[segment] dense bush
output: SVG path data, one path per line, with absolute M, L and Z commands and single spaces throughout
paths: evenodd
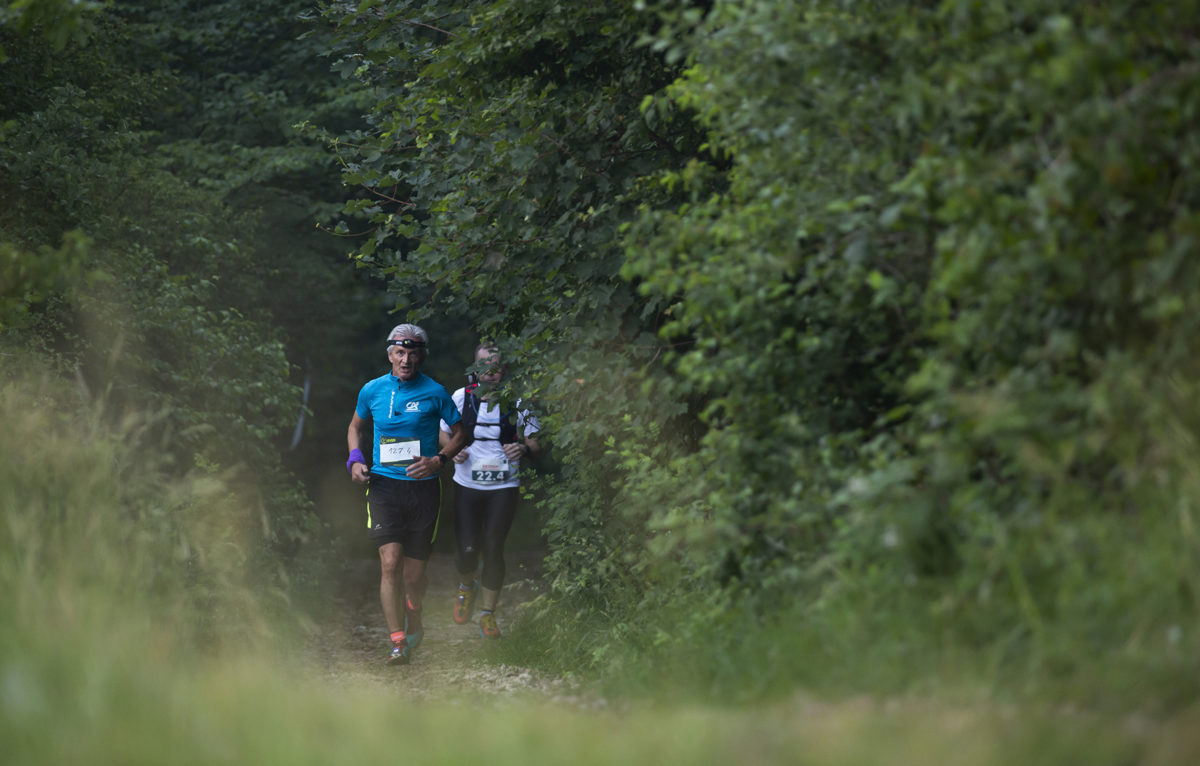
M 375 227 L 358 258 L 388 276 L 411 313 L 448 312 L 467 317 L 521 362 L 520 384 L 544 405 L 565 468 L 542 489 L 557 598 L 573 613 L 604 612 L 604 631 L 586 635 L 561 623 L 554 644 L 572 660 L 609 659 L 619 647 L 736 646 L 747 622 L 714 619 L 730 603 L 753 622 L 777 616 L 818 653 L 850 667 L 888 627 L 906 626 L 894 649 L 931 660 L 974 646 L 995 666 L 1071 675 L 1081 666 L 1078 648 L 1143 669 L 1195 642 L 1196 544 L 1192 523 L 1195 418 L 1191 304 L 1197 296 L 1194 116 L 1198 97 L 1193 4 L 944 3 L 623 3 L 581 7 L 499 0 L 464 5 L 364 3 L 327 9 L 342 29 L 341 66 L 387 94 L 375 108 L 373 129 L 337 140 L 350 179 L 372 191 L 348 209 Z
M 190 474 L 217 476 L 234 486 L 258 535 L 248 562 L 275 577 L 281 560 L 297 574 L 302 561 L 290 558 L 317 529 L 311 503 L 282 462 L 280 446 L 300 411 L 300 392 L 285 341 L 303 334 L 304 322 L 280 327 L 295 314 L 296 292 L 279 290 L 281 273 L 313 273 L 313 256 L 296 248 L 286 252 L 262 247 L 257 230 L 276 221 L 269 212 L 231 208 L 235 187 L 204 188 L 204 153 L 163 128 L 180 129 L 171 112 L 183 75 L 166 67 L 140 35 L 147 31 L 112 13 L 98 13 L 71 28 L 86 36 L 86 45 L 66 39 L 56 50 L 43 36 L 22 33 L 20 26 L 0 27 L 4 47 L 0 165 L 0 324 L 5 357 L 21 358 L 31 349 L 65 376 L 78 379 L 115 422 L 126 412 L 155 412 L 160 458 L 172 466 L 175 479 Z M 330 269 L 324 295 L 332 302 L 342 289 Z M 307 306 L 312 322 L 334 309 L 314 300 Z M 46 31 L 42 18 L 31 29 Z M 8 376 L 20 370 L 5 364 Z

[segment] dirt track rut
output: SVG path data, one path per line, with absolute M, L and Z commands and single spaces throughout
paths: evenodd
M 429 586 L 423 606 L 424 638 L 408 666 L 392 667 L 384 663 L 390 644 L 378 597 L 379 567 L 377 559 L 357 559 L 347 562 L 334 604 L 314 635 L 313 650 L 322 673 L 334 683 L 359 687 L 374 686 L 404 694 L 407 699 L 449 703 L 496 704 L 518 700 L 596 707 L 604 706 L 598 699 L 586 699 L 562 679 L 547 677 L 531 670 L 483 661 L 486 640 L 480 636 L 476 619 L 462 626 L 454 623 L 451 615 L 457 580 L 452 554 L 434 553 L 429 564 Z M 509 627 L 519 615 L 522 607 L 542 590 L 539 555 L 535 553 L 508 554 L 509 578 L 497 614 L 502 631 Z

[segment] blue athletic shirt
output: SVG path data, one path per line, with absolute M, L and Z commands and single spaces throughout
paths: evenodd
M 462 418 L 447 389 L 419 371 L 411 381 L 403 381 L 390 372 L 365 384 L 358 395 L 356 413 L 361 419 L 373 421 L 372 473 L 410 481 L 404 470 L 416 456 L 433 457 L 439 452 L 439 421 L 454 424 Z M 437 479 L 437 474 L 426 479 Z

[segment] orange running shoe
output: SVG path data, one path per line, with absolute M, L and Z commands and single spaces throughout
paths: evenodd
M 469 588 L 460 583 L 457 593 L 453 613 L 453 619 L 456 624 L 465 624 L 470 621 L 472 615 L 474 602 L 479 586 L 478 580 L 474 580 Z
M 493 639 L 497 639 L 501 637 L 501 633 L 494 615 L 492 612 L 481 612 L 481 617 L 479 623 L 480 634 L 485 638 Z

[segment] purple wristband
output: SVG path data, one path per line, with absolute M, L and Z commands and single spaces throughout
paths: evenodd
M 348 473 L 349 471 L 352 475 L 352 466 L 356 463 L 362 463 L 366 466 L 367 462 L 363 454 L 360 449 L 355 449 L 350 452 L 346 465 Z

